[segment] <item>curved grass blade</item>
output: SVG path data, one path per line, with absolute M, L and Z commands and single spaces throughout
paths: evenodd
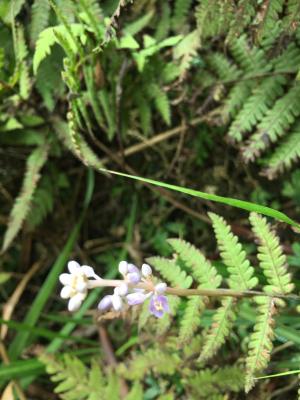
M 124 173 L 101 168 L 101 171 L 110 173 L 116 175 L 125 177 L 150 184 L 186 194 L 203 199 L 224 204 L 251 212 L 252 211 L 271 217 L 279 221 L 284 222 L 300 230 L 300 224 L 295 221 L 282 212 L 271 208 L 254 203 L 246 201 L 233 198 L 220 196 L 200 191 L 158 181 L 151 179 L 145 178 Z

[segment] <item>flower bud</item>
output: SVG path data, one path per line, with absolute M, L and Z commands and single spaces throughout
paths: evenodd
M 115 311 L 119 311 L 122 309 L 122 305 L 123 306 L 121 297 L 115 293 L 111 297 L 112 304 Z
M 142 266 L 142 275 L 146 278 L 152 275 L 152 271 L 151 267 L 147 264 L 144 263 Z
M 115 289 L 114 292 L 120 296 L 125 296 L 127 294 L 128 290 L 128 285 L 127 287 L 126 283 L 123 283 Z
M 144 302 L 147 297 L 148 296 L 144 294 L 139 292 L 135 292 L 137 293 L 132 293 L 126 296 L 128 304 L 131 306 L 138 305 Z
M 156 293 L 160 294 L 164 293 L 167 287 L 166 283 L 162 282 L 160 283 L 158 283 L 155 287 L 155 291 Z
M 101 301 L 100 301 L 98 305 L 98 309 L 101 311 L 105 311 L 111 307 L 112 303 L 112 296 L 110 295 L 106 295 L 108 296 L 103 297 Z
M 118 271 L 119 269 L 119 271 L 123 276 L 127 274 L 128 270 L 128 263 L 125 261 L 121 261 L 119 264 Z
M 128 273 L 134 273 L 132 272 L 140 273 L 139 269 L 133 264 L 128 264 Z
M 131 272 L 133 273 L 128 273 L 127 276 L 128 281 L 132 284 L 138 284 L 136 283 L 140 282 L 140 274 L 137 272 Z

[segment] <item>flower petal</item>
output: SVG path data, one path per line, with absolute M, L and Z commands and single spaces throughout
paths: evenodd
M 87 282 L 86 282 L 83 280 L 78 280 L 77 284 L 76 285 L 76 290 L 79 292 L 83 293 L 87 291 L 88 286 Z
M 101 300 L 98 305 L 98 309 L 101 311 L 105 311 L 111 307 L 112 303 L 112 295 L 105 295 Z
M 70 285 L 72 280 L 72 275 L 67 273 L 64 273 L 59 275 L 59 281 L 64 285 Z
M 143 303 L 146 299 L 148 296 L 142 293 L 138 292 L 134 293 L 132 293 L 126 296 L 128 304 L 131 306 L 137 305 Z
M 80 307 L 82 303 L 83 299 L 82 295 L 81 293 L 77 293 L 76 295 L 70 298 L 68 305 L 68 310 L 71 312 L 77 311 Z
M 138 284 L 136 283 L 140 282 L 141 277 L 139 273 L 137 272 L 131 272 L 133 273 L 128 273 L 127 276 L 128 281 L 133 284 Z
M 142 269 L 142 275 L 147 278 L 148 277 L 152 275 L 152 271 L 151 267 L 147 264 L 144 263 L 142 266 L 141 271 Z
M 160 295 L 159 296 L 153 295 L 150 302 L 149 309 L 150 313 L 157 317 L 157 318 L 161 318 L 164 314 L 165 312 L 169 312 L 169 309 L 168 300 L 166 296 Z
M 128 265 L 127 261 L 121 261 L 119 264 L 118 269 L 120 273 L 124 276 L 127 274 L 128 270 Z
M 116 287 L 114 291 L 117 295 L 121 296 L 125 296 L 127 294 L 128 290 L 128 285 L 127 287 L 126 283 L 122 283 L 122 284 L 119 285 L 121 286 Z
M 113 307 L 115 310 L 116 311 L 120 311 L 122 308 L 122 301 L 121 297 L 116 294 L 114 294 L 113 296 L 112 294 L 112 299 L 111 299 Z
M 61 291 L 60 294 L 60 295 L 63 299 L 67 299 L 70 298 L 73 291 L 73 289 L 69 286 L 64 286 Z
M 155 291 L 159 294 L 160 294 L 164 293 L 167 287 L 167 284 L 163 282 L 159 283 L 155 286 Z
M 80 267 L 80 264 L 78 262 L 74 261 L 69 261 L 68 264 L 68 269 L 71 274 L 76 272 Z
M 140 273 L 139 269 L 133 264 L 128 264 L 128 273 L 135 273 L 133 272 L 137 273 Z
M 87 265 L 84 265 L 80 267 L 81 271 L 89 278 L 91 277 L 95 277 L 96 275 L 93 268 Z

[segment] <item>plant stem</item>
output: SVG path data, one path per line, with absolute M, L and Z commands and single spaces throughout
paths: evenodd
M 222 288 L 218 289 L 187 289 L 175 288 L 167 287 L 165 293 L 167 294 L 181 296 L 198 296 L 219 297 L 227 296 L 240 298 L 245 297 L 264 296 L 271 297 L 275 297 L 279 298 L 286 299 L 300 300 L 300 297 L 296 295 L 289 295 L 274 293 L 264 293 L 266 292 L 248 290 L 244 291 L 240 291 L 229 289 Z M 131 288 L 143 289 L 147 291 L 154 291 L 155 289 L 154 285 L 151 281 L 147 281 L 141 282 L 135 285 L 127 282 L 123 280 L 113 280 L 101 279 L 99 280 L 90 281 L 89 286 L 90 288 L 105 287 L 116 287 L 120 286 L 124 282 Z

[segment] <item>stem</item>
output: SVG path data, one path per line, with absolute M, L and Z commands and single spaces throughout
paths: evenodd
M 261 296 L 282 298 L 283 299 L 287 299 L 300 300 L 300 296 L 294 295 L 289 295 L 274 293 L 267 293 L 259 291 L 248 290 L 244 291 L 240 291 L 229 289 L 219 288 L 221 289 L 187 289 L 175 288 L 167 287 L 165 293 L 167 294 L 181 296 L 197 296 L 220 297 L 226 296 L 239 298 L 246 297 Z M 130 288 L 134 288 L 143 289 L 149 291 L 154 291 L 154 286 L 152 282 L 141 282 L 135 285 L 127 282 L 123 280 L 112 280 L 100 279 L 102 280 L 89 281 L 89 288 L 104 287 L 116 287 L 120 286 L 124 281 Z

